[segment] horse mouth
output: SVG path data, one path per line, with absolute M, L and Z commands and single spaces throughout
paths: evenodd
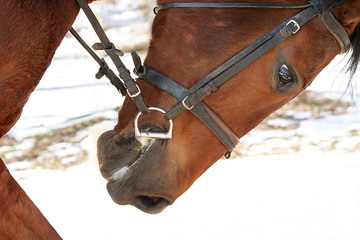
M 148 195 L 144 193 L 134 194 L 134 193 L 129 195 L 125 194 L 119 193 L 119 188 L 123 185 L 122 182 L 117 182 L 110 180 L 107 184 L 107 189 L 113 201 L 120 205 L 126 205 L 130 204 L 142 211 L 151 214 L 156 214 L 161 212 L 168 206 L 172 203 L 167 199 L 171 199 L 165 197 Z
M 126 201 L 120 201 L 114 196 L 110 194 L 113 199 L 113 201 L 120 205 L 125 205 L 130 204 L 134 206 L 140 210 L 146 213 L 153 214 L 157 214 L 163 211 L 167 206 L 171 205 L 170 201 L 162 197 L 158 197 L 141 195 L 138 196 L 133 198 L 130 202 Z
M 140 196 L 136 197 L 133 203 L 134 207 L 135 206 L 141 210 L 148 213 L 155 214 L 159 213 L 166 208 L 166 207 L 170 205 L 170 202 L 164 198 L 160 197 L 148 196 Z

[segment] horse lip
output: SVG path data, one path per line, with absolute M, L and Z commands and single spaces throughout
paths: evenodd
M 124 187 L 123 183 L 114 178 L 110 180 L 107 184 L 107 188 L 110 195 L 113 201 L 120 205 L 125 205 L 130 204 L 136 207 L 142 211 L 151 214 L 156 214 L 162 212 L 167 206 L 171 205 L 174 201 L 173 197 L 162 194 L 151 193 L 150 195 L 147 191 L 137 191 L 128 196 L 123 192 L 118 190 L 123 187 Z M 119 177 L 122 181 L 126 182 L 126 172 L 129 170 L 120 170 Z
M 156 197 L 160 199 L 159 200 L 155 202 L 153 201 L 152 197 L 144 196 L 142 195 L 137 197 L 133 200 L 132 204 L 139 209 L 147 213 L 154 214 L 156 214 L 162 212 L 167 206 L 171 205 L 170 201 L 165 198 L 161 197 Z
M 134 194 L 132 196 L 134 197 L 126 197 L 125 199 L 123 194 L 117 195 L 110 194 L 111 197 L 114 202 L 120 205 L 125 205 L 130 204 L 134 206 L 140 210 L 146 213 L 153 214 L 157 214 L 163 211 L 163 210 L 174 202 L 171 197 L 157 195 L 157 197 L 156 197 L 142 193 L 138 194 Z M 106 185 L 110 193 L 111 192 L 111 188 L 115 187 L 116 189 L 116 183 L 109 181 L 110 182 Z M 154 198 L 159 199 L 155 201 L 154 202 Z M 111 184 L 115 184 L 115 186 L 113 185 Z

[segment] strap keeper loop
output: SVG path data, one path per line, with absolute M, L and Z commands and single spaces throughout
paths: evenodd
M 96 79 L 100 79 L 109 71 L 109 67 L 108 65 L 102 57 L 101 61 L 102 59 L 103 64 L 99 69 L 99 70 L 96 74 L 96 76 L 95 74 Z
M 110 47 L 106 48 L 104 46 L 102 43 L 96 43 L 94 44 L 93 44 L 92 48 L 95 50 L 104 50 L 109 56 L 114 55 L 120 56 L 124 56 L 124 54 L 121 50 L 117 49 L 113 43 L 109 43 L 111 44 Z

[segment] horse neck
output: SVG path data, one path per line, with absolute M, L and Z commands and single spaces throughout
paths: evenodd
M 2 56 L 0 68 L 0 137 L 10 130 L 20 116 L 22 110 L 30 95 L 39 82 L 50 63 L 53 56 L 57 48 L 65 35 L 73 23 L 79 11 L 79 7 L 75 0 L 18 0 L 10 1 L 0 0 L 1 8 L 7 10 L 0 13 L 0 32 L 5 33 L 0 36 L 0 56 Z
M 3 11 L 0 12 L 0 30 L 2 34 L 0 38 L 0 54 L 1 58 L 0 73 L 0 139 L 13 126 L 19 117 L 24 106 L 31 93 L 35 88 L 49 65 L 54 54 L 62 39 L 70 28 L 80 9 L 74 0 L 15 0 L 11 1 L 0 0 Z M 60 237 L 35 205 L 12 177 L 1 159 L 0 160 L 0 233 L 1 239 L 61 239 Z
M 11 175 L 0 158 L 0 227 L 0 233 L 1 239 L 61 239 L 61 238 L 35 205 L 18 184 Z

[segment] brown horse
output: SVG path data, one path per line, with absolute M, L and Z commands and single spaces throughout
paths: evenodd
M 107 188 L 113 200 L 119 204 L 131 204 L 148 213 L 158 213 L 171 204 L 183 193 L 215 162 L 228 151 L 221 142 L 201 121 L 188 111 L 183 112 L 173 119 L 174 129 L 172 139 L 153 139 L 143 141 L 134 137 L 134 119 L 139 111 L 133 101 L 127 97 L 119 114 L 118 122 L 114 129 L 103 134 L 98 141 L 98 156 L 101 173 L 108 181 Z M 153 22 L 152 37 L 145 64 L 170 79 L 188 89 L 201 79 L 240 51 L 283 22 L 302 11 L 302 9 L 269 9 L 185 7 L 181 8 L 170 7 L 159 10 Z M 321 17 L 314 17 L 301 27 L 297 33 L 288 38 L 253 62 L 219 87 L 217 91 L 204 99 L 204 103 L 212 109 L 238 137 L 242 137 L 273 112 L 291 100 L 306 88 L 326 65 L 338 54 L 344 50 L 344 43 L 324 25 Z M 349 0 L 345 1 L 334 1 L 329 8 L 351 41 L 352 55 L 349 65 L 351 70 L 356 70 L 360 52 L 360 0 Z M 167 109 L 181 102 L 166 92 L 146 81 L 139 79 L 138 84 L 149 106 Z M 144 131 L 165 131 L 169 124 L 160 114 L 152 113 L 141 116 L 140 128 Z M 158 0 L 159 5 L 181 2 L 214 2 L 201 0 L 184 0 L 180 1 Z M 275 3 L 290 4 L 306 4 L 306 0 L 279 0 Z M 274 0 L 265 0 L 261 3 L 272 3 Z M 324 0 L 319 3 L 324 4 L 328 0 Z
M 1 34 L 0 49 L 1 62 L 0 69 L 0 137 L 4 136 L 18 120 L 25 104 L 49 65 L 56 50 L 63 38 L 70 28 L 79 11 L 79 7 L 75 0 L 0 0 L 1 9 L 0 14 L 0 30 Z M 26 194 L 12 177 L 0 158 L 0 239 L 61 239 L 53 228 Z

